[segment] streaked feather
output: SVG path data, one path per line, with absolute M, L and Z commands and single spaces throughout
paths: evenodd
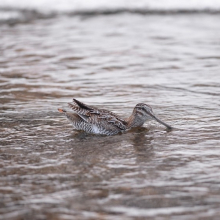
M 119 118 L 119 116 L 109 111 L 104 109 L 100 109 L 90 106 L 87 105 L 75 99 L 73 99 L 73 103 L 68 103 L 69 107 L 77 114 L 86 122 L 89 123 L 93 123 L 94 125 L 98 124 L 99 127 L 105 126 L 104 130 L 108 125 L 108 124 L 112 126 L 113 125 L 117 127 L 121 130 L 126 130 L 127 121 L 126 123 L 126 121 Z

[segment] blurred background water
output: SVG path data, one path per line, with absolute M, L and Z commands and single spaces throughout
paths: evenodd
M 50 0 L 30 1 L 0 0 L 0 171 L 0 219 L 8 220 L 33 219 L 115 219 L 156 219 L 161 220 L 174 219 L 216 219 L 220 219 L 220 133 L 219 129 L 220 115 L 219 111 L 220 103 L 220 1 L 214 0 L 175 1 L 171 0 L 113 1 L 91 1 Z M 160 118 L 178 129 L 168 132 L 163 127 L 153 122 L 125 134 L 108 137 L 103 137 L 74 132 L 67 120 L 56 111 L 58 107 L 66 107 L 74 97 L 88 104 L 114 111 L 125 118 L 130 115 L 134 106 L 140 102 L 150 104 Z

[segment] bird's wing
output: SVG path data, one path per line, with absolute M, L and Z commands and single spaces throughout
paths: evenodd
M 76 113 L 86 122 L 90 123 L 94 120 L 96 120 L 93 118 L 98 118 L 96 119 L 100 121 L 102 120 L 115 126 L 122 130 L 125 130 L 126 128 L 127 122 L 121 119 L 115 114 L 107 110 L 103 109 L 98 109 L 94 107 L 90 106 L 87 105 L 75 99 L 73 99 L 73 103 L 68 103 L 69 107 Z
M 98 118 L 106 121 L 111 124 L 112 124 L 122 130 L 126 130 L 126 128 L 127 122 L 119 117 L 119 116 L 107 110 L 101 109 L 100 108 L 101 113 L 102 114 L 98 115 Z
M 78 114 L 83 115 L 89 117 L 92 115 L 90 114 L 100 114 L 98 109 L 94 107 L 90 106 L 87 105 L 75 99 L 73 99 L 73 103 L 68 103 L 69 107 L 75 112 Z

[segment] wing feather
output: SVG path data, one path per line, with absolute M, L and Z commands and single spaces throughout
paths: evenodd
M 95 120 L 94 117 L 97 117 L 97 119 L 100 119 L 105 121 L 117 127 L 122 130 L 126 130 L 127 126 L 126 127 L 127 123 L 126 121 L 119 118 L 119 116 L 107 110 L 103 109 L 98 109 L 94 107 L 90 106 L 87 105 L 75 99 L 73 99 L 73 103 L 68 103 L 69 107 L 85 121 L 85 122 L 90 123 Z

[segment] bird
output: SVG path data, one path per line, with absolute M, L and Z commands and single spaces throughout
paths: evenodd
M 123 133 L 131 129 L 131 128 L 140 127 L 147 121 L 151 120 L 155 120 L 166 127 L 170 131 L 172 127 L 159 119 L 155 115 L 150 105 L 142 103 L 137 104 L 134 108 L 132 114 L 127 119 L 123 119 L 116 114 L 110 111 L 105 109 L 101 109 L 85 104 L 81 102 L 76 99 L 73 99 L 72 103 L 68 103 L 68 105 L 74 112 L 69 112 L 63 109 L 59 108 L 58 109 L 59 112 L 64 114 L 68 120 L 72 123 L 74 130 L 81 130 L 91 134 L 111 135 L 115 135 L 121 133 Z

